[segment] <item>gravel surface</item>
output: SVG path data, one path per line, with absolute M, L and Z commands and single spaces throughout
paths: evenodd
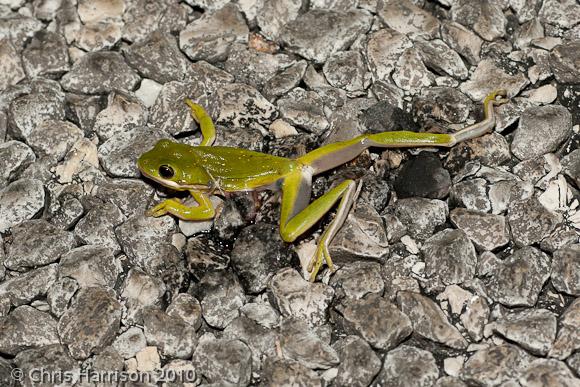
M 579 386 L 580 380 L 580 6 L 575 0 L 0 0 L 0 386 L 430 386 Z M 450 133 L 482 119 L 481 101 L 491 90 L 506 88 L 511 100 L 498 108 L 495 132 L 445 150 L 370 150 L 350 163 L 313 179 L 313 196 L 320 195 L 347 177 L 363 181 L 362 191 L 345 224 L 329 248 L 338 272 L 323 270 L 313 284 L 303 269 L 329 216 L 293 244 L 283 243 L 278 232 L 279 196 L 269 192 L 211 197 L 220 215 L 213 221 L 195 222 L 144 216 L 146 209 L 175 194 L 141 177 L 135 161 L 161 138 L 197 145 L 201 134 L 182 99 L 188 97 L 205 107 L 218 127 L 217 145 L 241 147 L 293 158 L 319 146 L 366 133 L 406 129 Z M 106 371 L 118 378 L 140 375 L 142 381 L 123 383 L 103 378 Z

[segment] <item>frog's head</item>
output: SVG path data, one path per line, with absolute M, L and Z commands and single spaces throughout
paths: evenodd
M 206 171 L 202 166 L 196 164 L 196 159 L 189 146 L 164 139 L 158 142 L 152 149 L 140 156 L 137 162 L 137 166 L 143 175 L 167 187 L 177 190 L 182 190 L 195 189 L 199 190 L 208 189 L 211 181 L 210 177 Z

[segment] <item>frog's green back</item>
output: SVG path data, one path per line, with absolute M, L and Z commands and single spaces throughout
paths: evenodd
M 220 187 L 226 191 L 249 190 L 261 187 L 271 186 L 296 167 L 296 162 L 293 160 L 254 151 L 238 148 L 219 146 L 198 146 L 191 149 L 199 165 L 204 167 L 209 174 L 218 182 Z

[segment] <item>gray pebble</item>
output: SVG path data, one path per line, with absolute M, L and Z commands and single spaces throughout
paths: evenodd
M 208 273 L 201 279 L 199 283 L 194 285 L 196 295 L 201 304 L 203 317 L 207 324 L 213 327 L 222 329 L 226 327 L 240 314 L 239 310 L 246 302 L 246 297 L 237 277 L 232 273 L 228 271 L 214 271 Z
M 473 26 L 473 30 L 477 33 L 484 39 L 488 41 L 492 41 L 502 37 L 506 34 L 507 20 L 503 13 L 502 9 L 499 3 L 480 0 L 476 1 L 461 0 L 454 2 L 451 12 L 451 18 L 455 21 L 467 26 Z
M 312 283 L 306 280 L 295 270 L 291 268 L 285 268 L 275 274 L 270 283 L 270 288 L 280 311 L 283 316 L 301 318 L 308 322 L 311 326 L 317 326 L 325 323 L 327 319 L 327 310 L 334 295 L 334 290 L 330 287 L 322 283 Z
M 366 32 L 370 27 L 372 17 L 367 13 L 360 10 L 354 10 L 346 12 L 327 10 L 319 10 L 313 9 L 299 16 L 293 22 L 286 25 L 281 34 L 281 39 L 287 46 L 288 50 L 318 63 L 324 63 L 333 52 L 347 49 L 359 35 Z
M 124 132 L 128 131 L 134 127 L 141 127 L 147 124 L 147 110 L 141 101 L 132 94 L 120 91 L 114 91 L 107 96 L 107 107 L 99 112 L 96 116 L 94 121 L 93 128 L 101 140 L 105 141 L 116 135 L 119 135 Z
M 298 86 L 299 83 L 304 76 L 307 68 L 307 61 L 299 61 L 270 78 L 265 84 L 264 89 L 264 94 L 268 99 L 272 100 L 287 93 L 291 90 Z
M 47 302 L 50 309 L 51 313 L 57 317 L 60 317 L 66 310 L 70 301 L 79 288 L 78 282 L 71 278 L 64 277 L 59 279 L 48 289 L 47 296 Z
M 337 307 L 343 318 L 345 327 L 348 332 L 359 336 L 375 348 L 386 350 L 394 348 L 412 333 L 413 329 L 409 317 L 403 313 L 393 304 L 387 300 L 377 295 L 369 295 L 360 299 L 349 299 L 344 301 L 344 305 Z
M 42 30 L 35 34 L 31 41 L 22 52 L 22 56 L 24 67 L 28 75 L 32 78 L 40 76 L 48 76 L 46 77 L 57 76 L 70 70 L 68 51 L 66 41 L 59 33 Z
M 80 288 L 96 286 L 101 286 L 111 288 L 115 286 L 118 276 L 122 270 L 119 260 L 114 257 L 112 249 L 103 246 L 95 245 L 85 245 L 74 249 L 62 256 L 59 266 L 59 278 L 71 278 L 76 280 Z
M 382 368 L 378 375 L 374 380 L 373 385 L 380 386 L 394 385 L 404 387 L 418 386 L 423 387 L 432 386 L 439 377 L 439 371 L 433 355 L 428 351 L 407 345 L 402 345 L 397 348 L 387 353 L 384 360 Z
M 172 303 L 168 306 L 166 312 L 168 316 L 181 318 L 188 324 L 197 330 L 201 327 L 202 317 L 201 305 L 197 299 L 186 293 L 179 293 L 172 301 Z
M 500 89 L 506 89 L 509 95 L 517 95 L 529 82 L 524 74 L 520 73 L 512 75 L 505 71 L 491 59 L 483 59 L 478 64 L 476 69 L 471 75 L 470 79 L 460 85 L 460 90 L 474 100 L 482 101 L 490 91 Z M 483 3 L 483 1 L 478 1 L 478 3 Z M 465 1 L 466 5 L 469 2 Z
M 522 386 L 532 386 L 537 384 L 540 379 L 542 384 L 550 386 L 561 386 L 572 387 L 580 384 L 580 378 L 576 377 L 568 367 L 563 362 L 553 359 L 536 359 L 531 363 L 522 375 L 519 380 Z
M 193 355 L 192 361 L 197 371 L 201 374 L 211 383 L 231 384 L 239 386 L 246 386 L 250 384 L 252 373 L 252 365 L 251 352 L 247 345 L 239 340 L 217 339 L 205 339 L 199 343 Z
M 129 272 L 121 288 L 120 294 L 124 302 L 124 307 L 127 311 L 124 317 L 124 325 L 132 325 L 137 324 L 142 325 L 143 321 L 143 313 L 145 313 L 148 307 L 152 306 L 159 307 L 166 291 L 166 287 L 160 278 L 149 276 L 140 269 L 133 268 Z
M 53 264 L 38 268 L 16 276 L 6 278 L 0 285 L 0 298 L 6 298 L 14 306 L 19 306 L 29 303 L 46 295 L 49 289 L 56 280 L 57 276 L 57 265 Z
M 461 334 L 448 320 L 444 313 L 436 303 L 430 299 L 418 293 L 406 291 L 398 292 L 397 301 L 401 308 L 402 312 L 408 316 L 413 326 L 414 332 L 423 337 L 456 349 L 463 349 L 467 347 L 467 341 L 463 338 Z
M 533 306 L 536 302 L 543 285 L 550 275 L 550 261 L 548 256 L 536 248 L 528 246 L 515 251 L 512 255 L 502 261 L 498 262 L 492 269 L 486 282 L 486 287 L 489 295 L 493 300 L 501 303 L 507 306 Z
M 509 233 L 505 216 L 488 214 L 475 211 L 466 210 L 461 208 L 456 208 L 450 212 L 450 220 L 456 227 L 464 231 L 477 248 L 481 250 L 486 250 L 490 251 L 503 246 L 510 242 Z
M 337 351 L 341 363 L 338 367 L 338 373 L 334 382 L 336 385 L 340 385 L 356 387 L 365 387 L 371 384 L 373 378 L 377 375 L 381 368 L 381 361 L 371 348 L 368 343 L 356 336 L 348 336 L 335 342 L 333 346 Z
M 97 245 L 111 249 L 115 254 L 120 252 L 121 250 L 114 231 L 115 227 L 123 223 L 126 219 L 118 207 L 111 203 L 105 203 L 90 210 L 75 226 L 74 233 L 82 242 L 91 245 Z
M 394 208 L 396 216 L 407 229 L 412 237 L 422 240 L 428 239 L 433 233 L 435 228 L 445 223 L 448 212 L 448 208 L 446 203 L 440 200 L 421 198 L 409 198 L 396 201 Z
M 453 185 L 450 192 L 450 199 L 452 203 L 464 207 L 468 210 L 477 211 L 485 213 L 490 211 L 492 207 L 490 200 L 488 197 L 488 185 L 486 180 L 482 178 L 473 178 L 475 179 L 463 180 Z
M 555 47 L 550 54 L 550 65 L 557 80 L 562 83 L 576 83 L 580 73 L 578 69 L 578 52 L 580 45 L 577 41 L 572 41 Z M 558 3 L 552 1 L 553 5 Z
M 452 77 L 464 80 L 468 78 L 468 71 L 458 53 L 453 50 L 443 41 L 438 39 L 427 41 L 421 39 L 414 42 L 417 48 L 418 46 L 421 57 L 428 68 L 431 69 L 440 75 L 448 75 Z
M 467 361 L 464 365 L 460 374 L 461 379 L 468 383 L 483 385 L 497 385 L 511 381 L 515 382 L 520 375 L 527 367 L 531 360 L 531 356 L 521 349 L 516 346 L 507 344 L 499 346 L 491 345 L 487 348 L 478 350 Z
M 357 51 L 340 51 L 332 54 L 325 63 L 323 70 L 325 76 L 329 83 L 334 87 L 342 89 L 346 91 L 348 95 L 352 97 L 356 96 L 363 95 L 370 82 L 370 73 L 367 72 L 363 57 L 361 53 Z
M 43 185 L 41 181 L 33 179 L 23 179 L 12 182 L 4 188 L 0 190 L 0 232 L 4 232 L 10 228 L 24 221 L 32 218 L 44 208 L 45 204 L 45 193 Z
M 378 15 L 382 22 L 397 31 L 403 34 L 418 35 L 424 35 L 431 38 L 436 37 L 439 29 L 439 21 L 435 16 L 416 5 L 412 1 L 406 0 L 394 2 L 379 2 L 377 10 Z
M 321 97 L 315 91 L 307 91 L 299 87 L 297 87 L 290 92 L 285 96 L 279 99 L 277 103 L 279 109 L 282 117 L 294 125 L 316 134 L 321 134 L 328 128 L 329 124 L 324 112 L 324 103 Z
M 38 383 L 38 379 L 33 377 L 35 370 L 42 369 L 47 371 L 62 374 L 77 375 L 81 372 L 79 363 L 68 355 L 66 347 L 57 343 L 54 344 L 27 350 L 21 352 L 15 357 L 14 362 L 17 367 L 23 370 L 24 377 L 22 383 L 25 385 L 32 386 Z
M 84 132 L 71 122 L 59 120 L 49 120 L 44 121 L 39 125 L 27 136 L 26 141 L 38 156 L 48 156 L 58 160 L 62 160 L 75 143 L 84 136 Z
M 197 344 L 198 339 L 194 327 L 188 324 L 182 319 L 176 316 L 171 316 L 164 312 L 158 309 L 150 307 L 143 311 L 143 318 L 144 334 L 148 345 L 157 346 L 161 355 L 165 357 L 186 359 L 190 358 Z
M 119 53 L 113 52 L 92 52 L 85 55 L 74 64 L 71 70 L 62 77 L 61 82 L 64 89 L 68 91 L 87 94 L 108 93 L 115 89 L 124 90 L 133 90 L 141 78 L 127 64 Z
M 0 317 L 0 351 L 5 354 L 14 356 L 20 353 L 24 350 L 32 348 L 38 348 L 59 343 L 59 336 L 57 333 L 57 322 L 49 313 L 45 313 L 27 305 L 22 305 L 12 310 L 10 314 L 6 317 Z
M 375 262 L 357 261 L 342 266 L 332 277 L 330 283 L 335 290 L 337 297 L 345 297 L 357 299 L 361 299 L 368 294 L 382 294 L 384 289 L 384 282 L 380 274 L 381 270 L 380 264 Z
M 560 215 L 550 211 L 542 205 L 537 198 L 533 197 L 526 200 L 512 202 L 508 209 L 508 220 L 514 242 L 519 246 L 527 246 L 541 241 L 548 236 L 562 220 Z
M 15 138 L 27 140 L 30 134 L 34 132 L 38 126 L 48 119 L 63 120 L 65 116 L 64 96 L 60 90 L 46 90 L 44 91 L 20 96 L 16 98 L 10 103 L 9 110 L 9 131 Z
M 577 298 L 569 304 L 564 311 L 558 321 L 558 334 L 554 343 L 550 351 L 549 356 L 562 360 L 568 358 L 571 354 L 580 349 L 580 338 L 578 335 L 578 327 L 580 323 L 580 299 Z
M 121 356 L 125 359 L 129 359 L 133 357 L 147 345 L 146 339 L 142 329 L 137 327 L 130 327 L 128 330 L 116 337 L 115 341 L 112 345 L 120 356 Z
M 573 245 L 565 246 L 555 251 L 553 255 L 552 264 L 552 270 L 551 277 L 552 283 L 557 290 L 569 294 L 576 296 L 580 296 L 580 244 L 575 244 Z
M 3 38 L 0 42 L 0 63 L 3 63 L 0 67 L 0 91 L 3 91 L 9 87 L 16 84 L 26 77 L 18 52 L 9 38 Z
M 36 157 L 31 148 L 24 143 L 16 140 L 12 140 L 6 142 L 0 143 L 0 161 L 4 167 L 0 174 L 0 187 L 4 187 L 9 181 L 13 179 L 16 174 L 24 169 L 36 160 Z
M 59 320 L 58 329 L 61 342 L 67 346 L 71 356 L 77 359 L 85 359 L 111 343 L 114 339 L 120 324 L 122 308 L 113 292 L 109 289 L 101 287 L 89 287 L 80 289 L 72 303 Z
M 479 36 L 469 29 L 461 24 L 453 21 L 445 21 L 441 23 L 441 34 L 442 40 L 446 42 L 449 46 L 462 56 L 472 65 L 477 65 L 480 59 L 480 53 L 483 41 Z
M 536 157 L 556 150 L 560 144 L 570 136 L 572 132 L 572 120 L 570 112 L 564 106 L 551 105 L 526 109 L 522 114 L 511 147 L 513 154 L 520 159 L 524 160 Z
M 438 276 L 445 285 L 461 283 L 469 280 L 474 277 L 477 260 L 475 249 L 468 236 L 463 230 L 446 229 L 437 233 L 425 241 L 422 251 L 425 261 L 425 274 L 430 277 L 433 276 Z
M 262 373 L 262 377 L 266 385 L 277 386 L 290 386 L 297 385 L 307 387 L 323 387 L 323 380 L 313 370 L 309 369 L 298 362 L 293 360 L 276 357 L 265 357 Z

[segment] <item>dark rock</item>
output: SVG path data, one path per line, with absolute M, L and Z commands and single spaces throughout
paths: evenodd
M 147 308 L 143 313 L 144 334 L 148 344 L 157 347 L 162 355 L 168 357 L 186 359 L 190 358 L 197 344 L 197 338 L 194 327 L 188 324 L 182 319 L 176 316 L 171 316 L 160 310 L 153 308 Z
M 432 386 L 439 377 L 439 371 L 434 358 L 430 352 L 412 346 L 402 345 L 388 353 L 385 357 L 382 368 L 378 375 L 373 382 L 373 386 L 385 386 L 389 385 L 406 386 L 419 386 L 423 387 Z
M 382 294 L 384 289 L 384 283 L 380 274 L 381 268 L 380 263 L 372 262 L 358 261 L 342 266 L 334 275 L 331 279 L 330 284 L 335 290 L 336 295 L 351 298 L 358 299 L 362 298 L 368 294 Z
M 19 353 L 14 360 L 14 364 L 23 371 L 22 374 L 24 377 L 22 381 L 22 385 L 31 386 L 37 385 L 42 386 L 47 386 L 53 383 L 38 384 L 38 377 L 37 370 L 41 369 L 49 375 L 63 375 L 78 375 L 81 371 L 78 362 L 71 358 L 64 346 L 58 344 L 54 344 L 32 349 L 26 350 Z
M 0 190 L 0 232 L 4 232 L 26 220 L 31 219 L 43 209 L 45 205 L 45 193 L 43 185 L 41 181 L 34 179 L 21 179 L 13 182 L 6 187 Z M 50 256 L 49 260 L 55 258 Z
M 363 340 L 356 336 L 348 336 L 337 341 L 333 346 L 337 351 L 341 362 L 338 368 L 338 373 L 334 381 L 335 385 L 340 385 L 356 387 L 366 387 L 370 384 L 381 368 L 381 361 L 368 344 Z
M 527 200 L 513 202 L 508 209 L 508 220 L 514 242 L 519 246 L 527 246 L 541 241 L 550 235 L 550 234 L 562 220 L 559 214 L 553 213 L 543 206 L 537 198 L 533 197 Z
M 232 384 L 240 386 L 246 386 L 250 384 L 252 372 L 252 365 L 251 352 L 247 345 L 239 340 L 215 339 L 203 339 L 197 347 L 193 355 L 192 361 L 197 371 L 201 374 L 211 383 L 219 383 Z
M 422 197 L 434 199 L 442 199 L 448 195 L 451 184 L 451 179 L 448 171 L 444 169 L 438 157 L 430 153 L 422 152 L 403 165 L 396 179 L 394 188 L 399 198 L 416 197 Z
M 397 201 L 394 206 L 394 210 L 397 217 L 406 228 L 411 236 L 421 240 L 426 240 L 431 236 L 436 228 L 444 224 L 446 220 L 448 212 L 448 208 L 445 202 L 439 200 L 422 198 L 408 198 Z
M 162 299 L 166 291 L 166 287 L 161 279 L 148 275 L 140 270 L 133 268 L 129 272 L 121 288 L 120 294 L 124 302 L 124 306 L 127 310 L 126 317 L 124 315 L 124 325 L 132 325 L 137 324 L 142 325 L 143 321 L 143 315 L 149 306 L 160 307 Z
M 456 227 L 464 231 L 469 238 L 475 245 L 478 249 L 490 251 L 505 245 L 509 242 L 510 238 L 505 217 L 500 215 L 495 215 L 483 213 L 476 211 L 472 211 L 461 208 L 456 208 L 450 212 L 450 220 Z
M 473 30 L 477 33 L 484 39 L 488 41 L 493 41 L 497 38 L 501 38 L 506 34 L 507 20 L 502 11 L 501 5 L 497 2 L 477 1 L 473 2 L 465 0 L 461 0 L 453 4 L 451 16 L 453 20 L 467 26 L 473 26 Z
M 267 357 L 264 361 L 262 373 L 262 377 L 266 385 L 275 386 L 297 385 L 307 387 L 322 387 L 324 383 L 314 370 L 309 369 L 298 362 L 293 360 L 276 357 Z
M 258 223 L 245 228 L 238 236 L 231 251 L 231 262 L 239 277 L 242 284 L 247 292 L 254 293 L 258 293 L 266 288 L 269 280 L 277 271 L 283 267 L 289 266 L 292 255 L 285 244 L 281 239 L 277 226 L 262 223 Z
M 483 385 L 498 385 L 518 378 L 523 370 L 529 365 L 531 358 L 525 351 L 513 345 L 492 346 L 487 348 L 478 350 L 467 361 L 464 365 L 460 374 L 460 378 L 467 383 Z
M 576 41 L 571 41 L 558 46 L 553 49 L 550 54 L 550 66 L 556 78 L 559 82 L 572 84 L 577 83 L 577 80 L 580 75 L 578 64 L 580 60 L 579 54 L 580 50 L 580 44 Z M 559 3 L 551 1 L 547 2 L 555 5 Z
M 22 52 L 22 56 L 24 67 L 31 78 L 39 76 L 46 76 L 51 77 L 58 76 L 70 69 L 68 52 L 65 39 L 59 34 L 45 30 L 41 30 L 35 34 L 31 41 Z
M 320 96 L 315 91 L 307 91 L 299 87 L 297 87 L 286 95 L 278 100 L 277 104 L 283 118 L 284 118 L 294 125 L 316 134 L 321 134 L 328 128 L 329 124 L 324 112 L 324 103 Z
M 422 250 L 425 261 L 425 272 L 427 276 L 438 276 L 445 285 L 461 283 L 472 279 L 475 274 L 475 269 L 477 262 L 477 256 L 473 245 L 464 231 L 460 230 L 445 229 L 434 235 L 424 242 Z
M 555 251 L 553 255 L 551 279 L 552 283 L 557 290 L 571 295 L 580 296 L 580 245 L 576 244 L 573 245 L 565 246 Z
M 53 319 L 50 315 L 27 305 L 16 307 L 7 317 L 0 317 L 0 352 L 13 356 L 18 354 L 22 351 L 31 348 L 39 348 L 59 343 L 59 337 L 57 333 L 57 321 Z
M 101 286 L 111 288 L 115 286 L 118 277 L 122 270 L 119 260 L 115 258 L 111 249 L 103 246 L 95 245 L 86 245 L 74 249 L 62 256 L 59 267 L 59 275 L 61 278 L 66 277 L 75 279 L 81 288 L 96 286 Z
M 0 283 L 0 298 L 6 299 L 14 306 L 18 306 L 26 304 L 47 294 L 48 290 L 56 280 L 57 274 L 57 264 L 52 264 L 32 270 L 18 276 L 8 278 Z

